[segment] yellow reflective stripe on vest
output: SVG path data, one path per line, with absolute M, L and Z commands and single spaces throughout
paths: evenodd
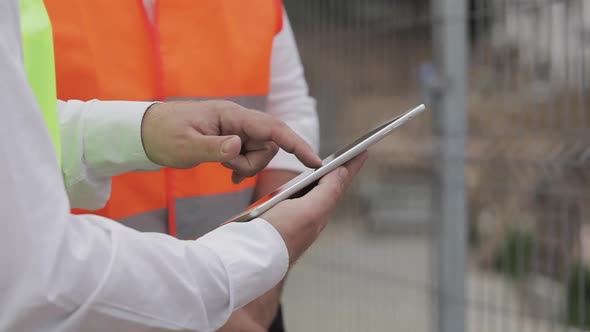
M 21 28 L 22 32 L 24 59 L 24 64 L 28 80 L 41 110 L 51 137 L 57 152 L 58 160 L 61 161 L 61 149 L 59 131 L 59 123 L 57 113 L 56 82 L 53 43 L 51 24 L 42 0 L 20 0 Z

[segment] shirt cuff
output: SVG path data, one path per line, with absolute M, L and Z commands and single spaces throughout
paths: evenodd
M 89 166 L 103 176 L 108 177 L 131 171 L 145 171 L 161 169 L 161 166 L 151 162 L 144 151 L 141 135 L 141 128 L 143 117 L 146 111 L 154 102 L 103 101 L 96 100 L 91 102 L 85 113 L 85 129 L 84 134 L 85 150 L 85 159 Z
M 287 247 L 280 233 L 269 223 L 265 219 L 258 218 L 248 223 L 230 223 L 221 227 L 216 231 L 211 232 L 198 239 L 199 243 L 216 252 L 226 268 L 230 286 L 231 301 L 235 310 L 254 300 L 279 283 L 284 277 L 288 270 L 289 262 Z M 240 252 L 236 254 L 236 248 L 241 248 Z

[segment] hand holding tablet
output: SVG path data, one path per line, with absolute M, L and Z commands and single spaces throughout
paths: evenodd
M 286 199 L 304 195 L 308 191 L 324 176 L 333 170 L 347 162 L 387 136 L 397 128 L 425 110 L 425 106 L 422 104 L 384 123 L 372 130 L 368 132 L 357 140 L 322 160 L 322 166 L 314 170 L 310 170 L 301 174 L 251 205 L 247 210 L 227 221 L 228 222 L 246 222 L 260 216 L 278 203 Z

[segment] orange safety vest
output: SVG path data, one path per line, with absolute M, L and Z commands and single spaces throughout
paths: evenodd
M 248 108 L 263 110 L 269 90 L 271 53 L 274 36 L 282 29 L 282 3 L 275 0 L 177 0 L 155 1 L 155 23 L 150 23 L 142 1 L 67 0 L 44 0 L 53 26 L 56 61 L 58 99 L 148 100 L 167 100 L 222 99 L 232 100 Z M 138 172 L 121 175 L 113 178 L 111 198 L 104 209 L 92 212 L 118 220 L 140 230 L 164 231 L 182 238 L 194 238 L 215 227 L 250 204 L 256 179 L 251 178 L 238 185 L 231 183 L 231 171 L 216 163 L 207 163 L 190 170 L 176 170 L 166 169 L 156 172 Z

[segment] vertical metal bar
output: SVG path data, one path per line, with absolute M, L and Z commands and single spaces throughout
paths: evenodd
M 572 110 L 571 93 L 570 95 L 571 87 L 570 66 L 571 62 L 570 47 L 569 39 L 570 39 L 569 33 L 571 24 L 569 14 L 572 9 L 572 2 L 564 2 L 564 8 L 563 27 L 564 31 L 562 37 L 564 41 L 564 56 L 565 60 L 564 69 L 564 81 L 563 88 L 565 91 L 564 103 L 563 107 L 565 115 L 563 119 L 560 123 L 562 126 L 561 130 L 566 130 L 571 129 L 572 125 Z
M 465 148 L 466 124 L 466 71 L 467 63 L 466 0 L 438 0 L 432 2 L 434 23 L 434 48 L 435 62 L 443 87 L 434 100 L 433 110 L 435 139 L 437 139 L 436 162 L 438 180 L 434 200 L 435 210 L 438 215 L 438 236 L 435 248 L 437 260 L 437 275 L 439 295 L 437 312 L 438 330 L 442 332 L 465 332 L 465 297 L 466 227 Z
M 581 128 L 579 129 L 583 129 L 587 127 L 586 100 L 586 64 L 587 34 L 587 23 L 589 10 L 588 3 L 584 1 L 580 2 L 581 7 L 579 12 L 581 23 L 582 28 L 580 37 L 582 41 L 580 44 L 581 52 L 581 72 L 580 103 L 580 107 L 582 114 L 581 120 L 579 124 Z
M 588 17 L 587 15 L 590 11 L 588 8 L 588 3 L 584 1 L 580 1 L 580 11 L 579 9 L 582 30 L 581 28 L 581 87 L 580 91 L 581 97 L 580 102 L 581 102 L 580 106 L 582 114 L 582 118 L 579 125 L 582 129 L 587 128 L 587 105 L 586 100 L 587 86 L 586 69 L 587 27 L 587 21 Z M 579 279 L 577 287 L 579 293 L 578 308 L 579 306 L 578 316 L 581 317 L 581 323 L 584 328 L 587 326 L 588 319 L 586 316 L 587 311 L 586 306 L 586 284 L 582 278 L 583 274 L 581 274 Z M 581 238 L 579 243 L 581 256 L 584 254 L 582 254 L 583 244 Z M 581 218 L 580 231 L 585 223 L 585 219 Z M 579 199 L 582 201 L 585 194 L 584 192 Z M 585 268 L 579 267 L 583 270 L 581 273 L 585 272 Z
M 549 216 L 546 221 L 547 232 L 543 235 L 545 243 L 546 261 L 547 261 L 546 270 L 547 275 L 551 278 L 553 274 L 555 263 L 556 255 L 554 255 L 554 243 L 553 239 L 555 238 L 554 234 L 556 234 L 556 227 L 555 223 L 558 218 L 558 214 L 557 210 L 554 205 L 549 205 L 550 211 L 547 212 Z M 550 331 L 554 331 L 558 328 L 554 319 L 548 319 L 547 317 L 543 317 L 543 320 L 547 322 L 547 326 L 549 327 Z M 547 197 L 552 200 L 556 189 L 551 188 L 547 188 Z M 555 172 L 550 173 L 551 178 L 555 176 Z
M 573 264 L 572 251 L 575 247 L 571 243 L 575 243 L 575 239 L 581 237 L 577 236 L 580 229 L 577 223 L 579 219 L 577 215 L 577 210 L 578 192 L 565 194 L 564 196 L 565 202 L 562 201 L 563 206 L 561 215 L 562 219 L 559 223 L 563 230 L 561 249 L 564 258 L 560 267 L 561 273 L 561 284 L 564 285 L 564 293 L 560 294 L 558 291 L 556 298 L 557 298 L 561 295 L 566 303 L 565 310 L 569 310 L 569 307 L 567 299 L 567 290 L 569 285 L 569 281 L 571 277 L 572 268 Z M 563 326 L 562 331 L 569 331 L 567 324 L 562 324 Z M 572 167 L 568 164 L 563 167 Z

